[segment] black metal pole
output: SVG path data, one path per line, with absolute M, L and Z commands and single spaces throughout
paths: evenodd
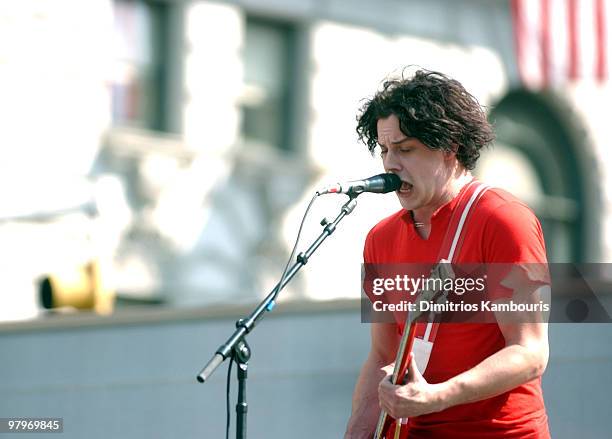
M 245 340 L 243 340 L 237 344 L 232 353 L 237 364 L 238 392 L 238 400 L 236 406 L 236 439 L 246 439 L 247 423 L 247 416 L 248 406 L 246 398 L 246 387 L 248 375 L 248 361 L 251 355 L 251 350 Z

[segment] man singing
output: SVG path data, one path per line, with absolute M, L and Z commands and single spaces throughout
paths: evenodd
M 382 409 L 395 419 L 408 419 L 402 427 L 402 437 L 467 439 L 488 438 L 550 438 L 541 388 L 541 377 L 546 367 L 549 353 L 546 323 L 535 322 L 530 316 L 517 312 L 497 318 L 493 323 L 441 323 L 430 343 L 428 361 L 419 363 L 413 356 L 405 379 L 398 385 L 393 385 L 390 376 L 405 322 L 371 323 L 371 349 L 358 377 L 353 396 L 352 412 L 344 439 L 372 438 Z M 364 251 L 365 264 L 437 263 L 454 214 L 465 205 L 464 199 L 477 183 L 471 174 L 483 148 L 494 140 L 493 131 L 480 104 L 460 83 L 440 73 L 420 70 L 410 77 L 386 81 L 379 92 L 364 104 L 358 115 L 357 134 L 372 153 L 379 147 L 384 170 L 400 177 L 402 184 L 396 194 L 403 209 L 379 222 L 367 235 Z M 505 191 L 488 188 L 472 208 L 453 262 L 487 264 L 502 263 L 511 265 L 524 279 L 519 290 L 510 292 L 527 302 L 536 301 L 548 287 L 547 271 L 529 268 L 538 264 L 546 264 L 546 252 L 540 223 L 528 207 Z

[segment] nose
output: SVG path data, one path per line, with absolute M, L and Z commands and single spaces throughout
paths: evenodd
M 396 173 L 402 170 L 402 166 L 397 153 L 394 150 L 394 148 L 389 148 L 383 156 L 383 166 L 386 172 Z

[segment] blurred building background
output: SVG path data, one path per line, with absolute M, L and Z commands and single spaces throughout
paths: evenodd
M 0 275 L 0 344 L 8 359 L 0 368 L 0 416 L 65 416 L 68 437 L 107 437 L 98 414 L 109 408 L 108 422 L 118 421 L 113 437 L 221 436 L 223 409 L 222 372 L 208 385 L 196 387 L 192 379 L 238 318 L 271 290 L 286 262 L 306 204 L 316 189 L 329 183 L 366 177 L 383 171 L 355 135 L 355 116 L 363 98 L 371 96 L 385 77 L 411 65 L 441 71 L 461 81 L 488 109 L 498 137 L 495 147 L 484 155 L 475 173 L 485 181 L 506 188 L 529 203 L 543 224 L 550 262 L 609 262 L 612 258 L 612 176 L 606 161 L 611 150 L 608 122 L 611 5 L 601 0 L 378 0 L 229 0 L 225 1 L 23 0 L 0 4 Z M 378 220 L 400 208 L 393 196 L 363 195 L 357 208 L 282 294 L 287 306 L 252 336 L 260 347 L 252 359 L 264 372 L 253 372 L 254 437 L 282 437 L 283 426 L 300 425 L 294 437 L 339 437 L 349 411 L 352 385 L 368 346 L 367 326 L 359 324 L 360 264 L 364 235 Z M 552 359 L 544 384 L 554 437 L 607 437 L 611 424 L 603 414 L 612 390 L 612 352 L 609 325 L 551 327 Z M 331 196 L 316 202 L 302 238 L 303 246 L 319 234 L 321 217 L 335 215 L 344 199 Z M 74 305 L 113 316 L 100 317 L 69 312 Z M 583 386 L 566 384 L 580 374 Z M 181 423 L 179 434 L 172 433 L 175 420 Z M 291 402 L 272 406 L 274 398 Z

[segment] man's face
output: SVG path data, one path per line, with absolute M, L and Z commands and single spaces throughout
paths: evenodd
M 451 154 L 436 150 L 431 150 L 416 138 L 408 137 L 400 130 L 399 119 L 394 115 L 378 120 L 377 125 L 378 142 L 381 148 L 381 155 L 385 171 L 397 174 L 401 179 L 403 183 L 400 189 L 396 193 L 403 209 L 417 211 L 421 209 L 433 212 L 448 200 L 445 197 L 448 190 L 448 184 L 452 171 Z

